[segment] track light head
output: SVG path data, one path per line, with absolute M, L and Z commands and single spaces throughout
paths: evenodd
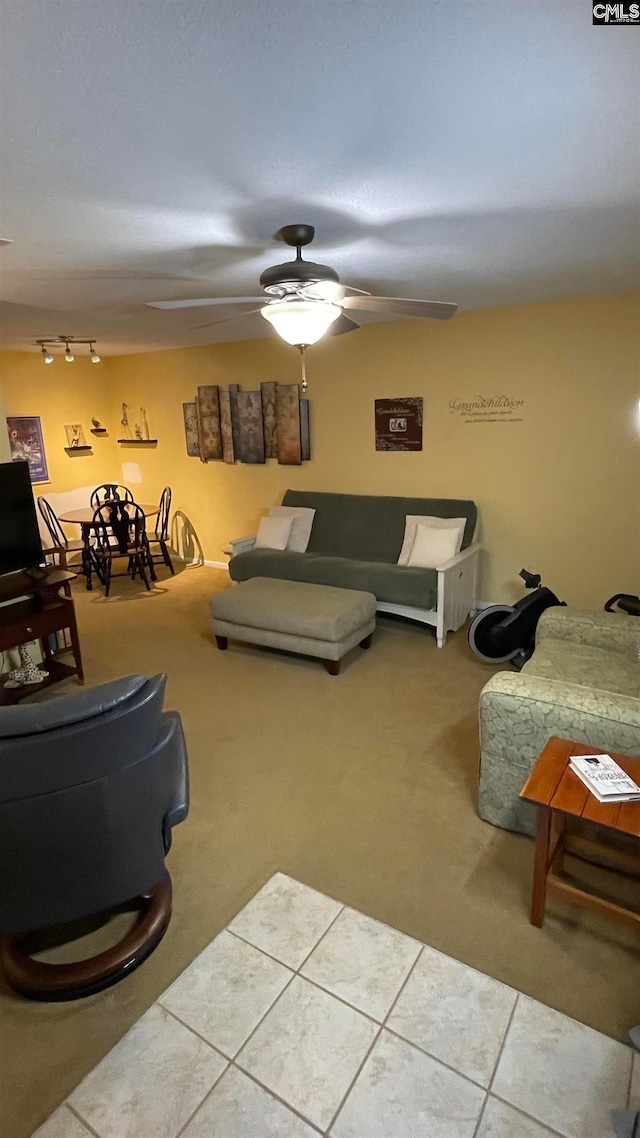
M 92 342 L 90 345 L 89 353 L 91 360 L 91 362 L 95 364 L 100 362 L 101 358 L 95 350 Z
M 73 362 L 75 358 L 71 350 L 68 342 L 66 342 L 65 358 L 66 362 Z
M 50 364 L 54 362 L 54 358 L 46 347 L 42 344 L 41 350 L 43 355 L 44 363 L 46 364 Z

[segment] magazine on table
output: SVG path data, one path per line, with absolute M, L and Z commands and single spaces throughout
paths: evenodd
M 640 801 L 640 787 L 608 754 L 576 756 L 570 758 L 570 767 L 591 793 L 601 802 Z

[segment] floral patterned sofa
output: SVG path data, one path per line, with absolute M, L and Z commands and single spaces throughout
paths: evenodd
M 480 764 L 479 809 L 482 818 L 503 828 L 530 834 L 534 832 L 535 808 L 519 799 L 519 793 L 548 737 L 555 735 L 631 756 L 640 756 L 640 619 L 623 614 L 591 613 L 555 607 L 545 612 L 538 625 L 535 652 L 521 672 L 499 672 L 485 685 L 480 697 Z

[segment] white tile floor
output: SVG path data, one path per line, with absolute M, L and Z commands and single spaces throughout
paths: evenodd
M 124 1037 L 37 1132 L 38 1138 L 309 1138 L 319 1134 L 340 1138 L 602 1138 L 611 1135 L 610 1110 L 640 1104 L 640 1058 L 631 1049 L 281 874 L 276 874 Z

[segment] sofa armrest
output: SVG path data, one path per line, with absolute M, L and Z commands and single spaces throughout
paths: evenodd
M 480 694 L 480 739 L 482 751 L 501 755 L 508 761 L 528 769 L 552 735 L 632 755 L 640 755 L 640 698 L 529 675 L 525 673 L 499 672 L 489 680 Z
M 232 551 L 231 557 L 250 550 L 254 547 L 256 539 L 256 535 L 251 535 L 241 538 L 235 539 L 230 542 L 230 546 Z
M 482 690 L 480 697 L 480 733 L 479 812 L 482 819 L 503 828 L 533 835 L 535 828 L 536 814 L 534 806 L 520 799 L 520 792 L 546 742 L 553 735 L 586 744 L 593 748 L 636 756 L 640 756 L 640 699 L 586 688 L 578 685 L 531 676 L 525 673 L 500 672 L 493 676 Z
M 633 653 L 640 641 L 640 618 L 621 613 L 590 612 L 569 609 L 565 607 L 555 606 L 543 612 L 537 627 L 536 644 L 548 637 L 626 653 Z
M 445 572 L 452 569 L 461 564 L 470 558 L 477 556 L 482 547 L 480 543 L 474 543 L 456 555 L 436 567 L 438 573 Z
M 437 614 L 436 627 L 437 643 L 439 647 L 444 646 L 447 632 L 460 628 L 476 605 L 477 597 L 478 559 L 481 546 L 477 542 L 437 567 Z

